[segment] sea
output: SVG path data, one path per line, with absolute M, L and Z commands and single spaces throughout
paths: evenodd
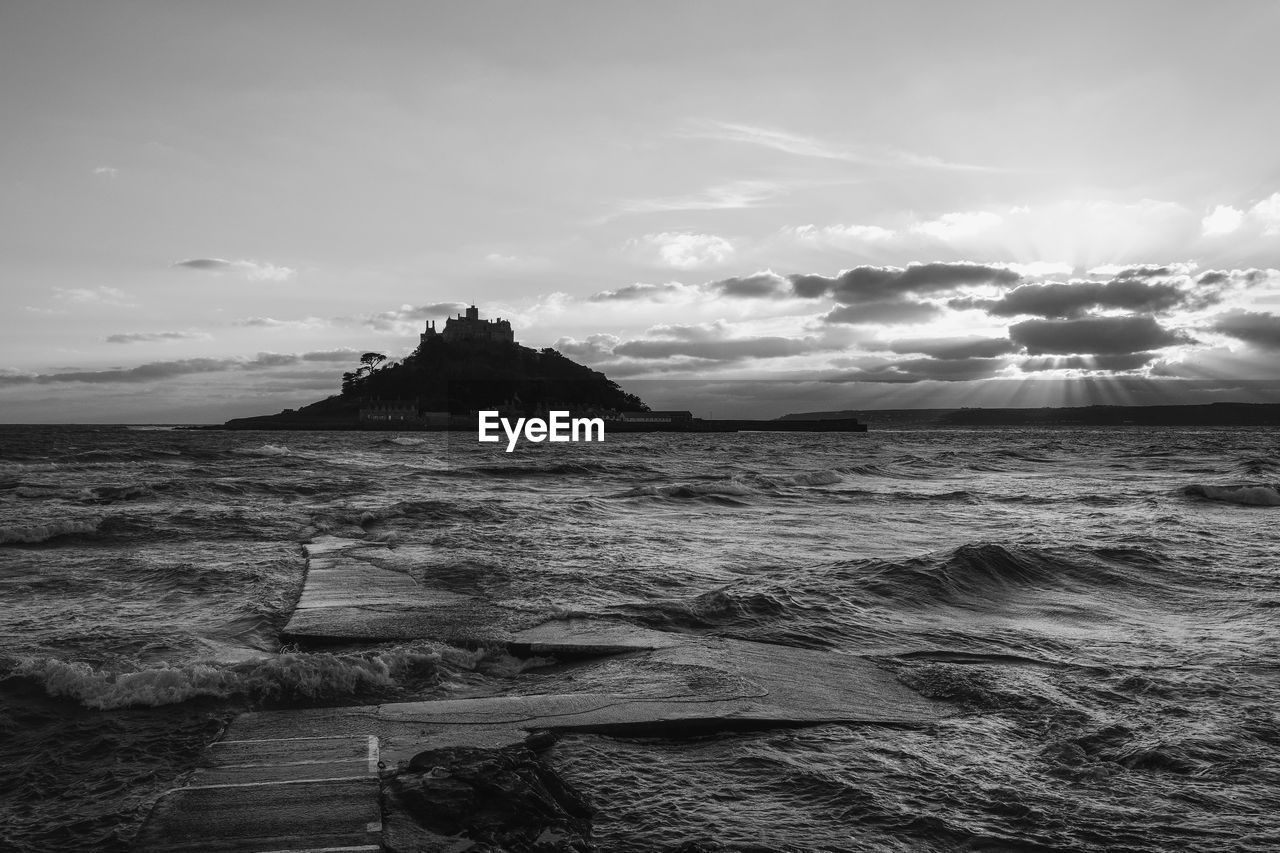
M 382 540 L 411 576 L 466 575 L 481 593 L 548 620 L 599 617 L 664 631 L 742 639 L 862 657 L 922 694 L 951 704 L 956 713 L 928 726 L 828 725 L 671 738 L 567 734 L 541 757 L 594 806 L 594 843 L 599 851 L 724 850 L 728 851 L 1272 851 L 1280 849 L 1280 441 L 1276 429 L 1061 429 L 876 430 L 865 433 L 607 434 L 604 443 L 522 444 L 512 453 L 462 432 L 229 432 L 147 427 L 0 427 L 0 849 L 7 851 L 127 850 L 155 799 L 187 778 L 203 749 L 242 711 L 537 692 L 543 660 L 428 641 L 306 648 L 280 642 L 306 571 L 302 545 L 320 535 Z

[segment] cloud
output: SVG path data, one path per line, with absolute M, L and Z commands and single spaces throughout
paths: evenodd
M 941 313 L 941 309 L 933 303 L 908 300 L 879 300 L 835 307 L 822 317 L 823 322 L 831 324 L 857 325 L 862 324 L 907 324 L 921 322 L 932 318 Z
M 209 335 L 202 333 L 171 331 L 136 333 L 119 333 L 106 336 L 105 341 L 109 343 L 124 344 L 148 342 L 157 342 L 200 339 L 208 339 Z
M 690 293 L 694 288 L 676 282 L 664 284 L 653 284 L 639 283 L 628 285 L 613 291 L 600 291 L 587 298 L 589 302 L 611 302 L 654 301 L 661 302 L 672 296 Z
M 904 339 L 890 341 L 887 346 L 890 351 L 901 354 L 922 353 L 937 359 L 950 360 L 980 358 L 991 358 L 1017 351 L 1019 347 L 1007 338 L 988 338 L 972 336 L 974 337 Z
M 92 174 L 112 179 L 118 177 L 119 173 L 119 169 L 107 166 L 98 166 L 92 170 Z
M 465 302 L 441 302 L 415 306 L 404 304 L 397 309 L 369 314 L 363 314 L 353 317 L 335 318 L 335 322 L 346 325 L 362 325 L 381 331 L 406 332 L 408 326 L 429 319 L 446 318 L 464 312 L 468 306 Z
M 813 352 L 819 345 L 816 338 L 758 337 L 721 340 L 683 340 L 677 339 L 655 340 L 633 340 L 620 343 L 613 348 L 613 355 L 643 359 L 666 359 L 678 356 L 703 360 L 720 362 L 792 356 Z
M 1041 372 L 1053 370 L 1077 370 L 1111 372 L 1123 372 L 1139 370 L 1161 356 L 1157 352 L 1136 352 L 1132 353 L 1104 354 L 1081 356 L 1056 356 L 1029 358 L 1020 362 L 1019 369 L 1024 372 Z
M 790 277 L 795 295 L 806 298 L 829 296 L 844 304 L 879 301 L 908 294 L 931 294 L 966 285 L 993 284 L 1006 285 L 1018 282 L 1022 277 L 1016 272 L 999 266 L 962 262 L 934 262 L 909 265 L 905 268 L 892 267 L 862 266 L 847 270 L 834 277 L 815 275 L 795 275 Z
M 567 337 L 563 337 L 557 340 L 554 345 L 555 349 L 568 357 L 595 364 L 612 357 L 614 348 L 622 342 L 619 337 L 609 334 L 594 334 L 581 341 Z
M 70 371 L 54 373 L 0 376 L 0 384 L 7 385 L 21 384 L 80 383 L 100 384 L 105 383 L 136 383 L 163 380 L 192 374 L 224 371 L 240 363 L 232 360 L 207 358 L 194 358 L 174 361 L 149 363 L 132 368 L 119 368 L 96 371 Z
M 94 288 L 69 288 L 53 287 L 53 294 L 56 299 L 67 303 L 82 304 L 130 305 L 127 294 L 116 288 L 104 286 L 98 286 Z
M 1263 349 L 1280 350 L 1280 317 L 1267 313 L 1236 311 L 1220 317 L 1210 328 L 1214 331 L 1224 334 Z
M 1108 355 L 1134 353 L 1191 342 L 1185 334 L 1166 329 L 1158 324 L 1153 317 L 1144 316 L 1099 317 L 1059 320 L 1037 319 L 1023 321 L 1009 327 L 1009 334 L 1012 341 L 1024 347 L 1030 355 Z
M 705 122 L 700 128 L 684 133 L 686 137 L 712 139 L 753 145 L 799 156 L 855 162 L 863 162 L 863 158 L 851 151 L 828 145 L 814 138 L 779 130 L 725 122 Z
M 961 299 L 954 302 L 952 308 L 980 308 L 995 316 L 1032 315 L 1047 318 L 1077 318 L 1090 309 L 1110 308 L 1149 313 L 1165 312 L 1184 303 L 1189 295 L 1173 284 L 1166 283 L 1150 284 L 1132 276 L 1104 283 L 1081 281 L 1066 283 L 1026 284 L 1013 289 L 998 299 L 990 300 Z
M 691 269 L 722 264 L 731 258 L 735 251 L 731 243 L 717 235 L 680 232 L 662 232 L 643 236 L 631 241 L 629 245 L 646 256 L 653 256 L 662 265 L 678 269 Z
M 257 282 L 283 282 L 293 279 L 296 275 L 296 269 L 252 260 L 227 260 L 216 258 L 195 258 L 176 262 L 170 266 L 218 273 L 229 272 L 239 275 L 250 281 Z
M 1250 217 L 1259 223 L 1265 236 L 1275 236 L 1280 235 L 1280 192 L 1276 192 L 1252 206 L 1249 212 Z
M 1207 237 L 1220 237 L 1250 229 L 1255 233 L 1260 232 L 1262 236 L 1269 237 L 1280 235 L 1280 192 L 1276 192 L 1254 203 L 1246 209 L 1228 205 L 1218 205 L 1201 220 L 1201 235 Z
M 348 361 L 353 364 L 358 360 L 359 350 L 341 349 L 290 354 L 263 352 L 251 359 L 240 357 L 218 358 L 196 358 L 148 363 L 130 368 L 114 368 L 90 371 L 83 370 L 63 371 L 42 374 L 5 372 L 0 374 L 0 386 L 61 384 L 66 383 L 105 384 L 133 384 L 163 381 L 196 374 L 208 374 L 242 370 L 254 371 L 313 362 L 327 362 Z
M 999 171 L 991 167 L 949 162 L 938 157 L 897 150 L 880 150 L 870 153 L 859 152 L 849 148 L 830 144 L 816 138 L 776 129 L 728 122 L 708 121 L 698 123 L 680 135 L 689 138 L 698 138 L 753 145 L 797 156 L 840 161 L 869 166 L 883 166 L 946 170 Z
M 694 194 L 646 199 L 635 199 L 622 203 L 620 213 L 653 213 L 692 210 L 726 210 L 751 208 L 782 193 L 788 188 L 787 184 L 769 181 L 753 180 L 743 180 L 715 186 Z
M 1243 224 L 1245 216 L 1244 211 L 1225 205 L 1217 205 L 1202 221 L 1202 235 L 1207 236 L 1220 236 L 1234 232 Z
M 650 327 L 643 338 L 624 339 L 608 334 L 591 335 L 584 340 L 560 338 L 554 347 L 566 355 L 615 371 L 642 368 L 646 371 L 690 368 L 692 362 L 701 366 L 786 357 L 841 350 L 847 345 L 847 336 L 828 334 L 799 336 L 753 335 L 735 337 L 731 325 L 722 321 L 699 324 L 667 324 Z
M 361 351 L 353 348 L 338 348 L 331 350 L 305 352 L 297 356 L 299 360 L 305 362 L 340 362 L 354 360 L 358 360 Z
M 1054 275 L 1069 275 L 1074 272 L 1075 268 L 1072 264 L 1066 262 L 1038 261 L 1024 263 L 1012 262 L 993 265 L 1014 271 L 1024 277 L 1044 277 Z
M 947 382 L 970 381 L 991 378 L 1009 366 L 1011 358 L 971 358 L 949 359 L 921 358 L 900 360 L 860 368 L 840 374 L 832 381 L 847 381 L 890 383 L 913 383 L 927 381 L 943 381 Z
M 895 238 L 898 234 L 894 230 L 875 225 L 845 224 L 836 224 L 820 227 L 811 224 L 798 226 L 787 226 L 780 230 L 784 237 L 805 244 L 837 247 L 871 243 L 883 243 Z
M 970 238 L 1002 226 L 1004 219 L 1000 215 L 984 211 L 946 213 L 934 220 L 916 223 L 910 227 L 912 232 L 925 235 L 946 242 Z
M 1196 278 L 1196 284 L 1207 286 L 1219 286 L 1235 289 L 1246 289 L 1270 283 L 1280 284 L 1280 270 L 1251 268 L 1243 270 L 1238 269 L 1228 270 L 1207 270 Z
M 791 295 L 787 279 L 770 271 L 764 271 L 747 276 L 724 279 L 713 283 L 709 286 L 714 292 L 724 296 L 754 298 L 778 298 Z

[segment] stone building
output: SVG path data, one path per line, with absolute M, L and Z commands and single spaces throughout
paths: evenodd
M 514 335 L 510 322 L 500 318 L 493 320 L 483 320 L 479 318 L 477 306 L 473 305 L 466 310 L 465 315 L 447 318 L 442 332 L 436 330 L 435 321 L 427 321 L 425 329 L 420 338 L 422 344 L 439 337 L 449 344 L 467 342 L 515 344 Z

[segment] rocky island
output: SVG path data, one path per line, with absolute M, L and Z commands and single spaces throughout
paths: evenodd
M 573 361 L 551 347 L 536 350 L 519 344 L 508 319 L 482 319 L 474 304 L 465 313 L 447 319 L 442 330 L 429 320 L 413 353 L 396 363 L 377 351 L 362 354 L 360 368 L 344 374 L 340 393 L 306 406 L 274 414 L 230 420 L 221 428 L 239 430 L 476 430 L 478 413 L 487 410 L 522 416 L 541 416 L 556 410 L 605 420 L 610 432 L 696 432 L 785 431 L 858 432 L 867 430 L 856 418 L 752 420 L 712 420 L 696 418 L 689 411 L 654 411 L 637 396 L 626 392 L 600 372 Z

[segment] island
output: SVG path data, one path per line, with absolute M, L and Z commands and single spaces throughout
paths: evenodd
M 447 319 L 442 329 L 428 320 L 414 352 L 396 363 L 376 351 L 362 354 L 359 368 L 344 374 L 340 393 L 303 407 L 269 415 L 232 419 L 219 428 L 234 430 L 375 430 L 476 431 L 480 412 L 489 411 L 512 417 L 544 417 L 551 412 L 566 412 L 575 417 L 602 418 L 609 432 L 729 432 L 752 431 L 821 432 L 866 432 L 867 426 L 854 417 L 816 418 L 784 418 L 769 420 L 695 418 L 690 411 L 654 410 L 601 373 L 564 356 L 553 348 L 534 349 L 518 344 L 509 319 L 482 319 L 475 304 L 463 313 Z

